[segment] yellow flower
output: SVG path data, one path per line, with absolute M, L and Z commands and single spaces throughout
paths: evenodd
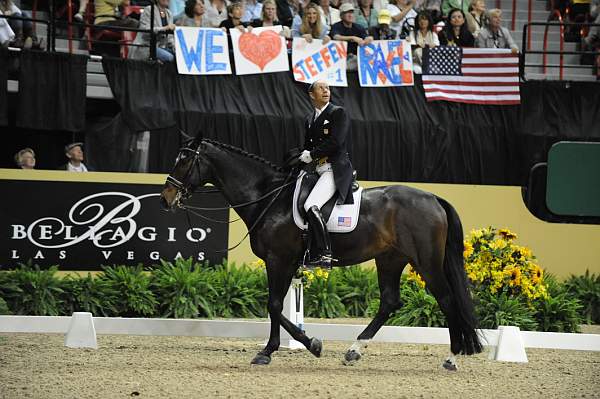
M 513 232 L 507 229 L 500 229 L 498 232 L 499 235 L 508 240 L 512 240 L 517 238 L 517 235 Z
M 489 247 L 494 250 L 497 249 L 503 249 L 507 246 L 507 242 L 503 239 L 500 238 L 500 239 L 495 240 L 489 244 Z
M 261 259 L 257 259 L 257 260 L 251 263 L 251 266 L 258 268 L 265 268 L 266 266 L 265 262 Z
M 467 258 L 472 255 L 474 250 L 472 245 L 470 242 L 466 241 L 464 243 L 464 250 L 463 254 L 464 258 Z
M 411 265 L 409 265 L 408 272 L 408 280 L 413 281 L 421 288 L 424 288 L 426 284 L 419 274 L 413 269 Z

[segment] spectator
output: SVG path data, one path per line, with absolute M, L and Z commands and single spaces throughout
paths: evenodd
M 33 46 L 32 27 L 31 21 L 25 21 L 18 19 L 7 19 L 8 24 L 14 33 L 15 37 L 9 44 L 9 46 L 29 49 Z M 12 0 L 0 0 L 0 14 L 7 16 L 26 18 L 31 18 L 31 15 L 27 11 L 22 11 L 14 4 Z
M 296 1 L 296 9 L 298 5 L 298 0 L 275 0 L 276 6 L 276 13 L 278 21 L 280 21 L 280 24 L 289 28 L 291 27 L 293 20 L 294 15 L 292 7 L 289 2 Z M 289 29 L 285 31 L 290 33 Z M 263 2 L 263 8 L 264 6 L 264 0 Z
M 513 53 L 518 53 L 518 48 L 510 34 L 509 30 L 501 26 L 502 21 L 501 18 L 502 11 L 499 9 L 493 9 L 488 12 L 489 18 L 489 22 L 487 27 L 483 28 L 480 32 L 476 42 L 477 47 L 484 48 L 496 48 L 511 49 Z
M 467 14 L 469 9 L 470 4 L 470 0 L 443 0 L 442 3 L 441 8 L 443 16 L 449 17 L 450 14 L 453 9 L 459 9 L 463 11 L 463 15 Z
M 244 6 L 242 2 L 237 2 L 229 5 L 228 8 L 228 18 L 220 23 L 219 28 L 231 29 L 240 27 L 245 28 L 248 24 L 241 21 L 244 14 Z
M 184 16 L 177 22 L 177 26 L 192 27 L 210 27 L 208 21 L 204 16 L 205 12 L 204 4 L 204 0 L 187 0 L 185 4 Z
M 466 14 L 466 19 L 469 30 L 476 39 L 481 29 L 482 29 L 488 24 L 486 12 L 485 0 L 471 0 L 470 12 Z
M 355 23 L 361 26 L 367 30 L 372 27 L 377 27 L 378 23 L 378 14 L 377 10 L 373 8 L 373 0 L 359 0 L 359 6 L 354 12 L 354 19 Z
M 260 19 L 262 11 L 263 4 L 257 0 L 245 0 L 245 10 L 244 14 L 242 18 L 242 22 L 249 24 L 256 19 Z
M 36 162 L 35 155 L 34 151 L 30 148 L 24 148 L 17 153 L 14 157 L 16 163 L 18 167 L 22 169 L 26 169 L 33 170 L 35 167 Z
M 275 0 L 264 0 L 263 5 L 261 19 L 253 21 L 251 27 L 261 27 L 276 26 L 281 25 L 283 29 L 281 35 L 287 38 L 291 37 L 291 32 L 289 28 L 281 23 L 277 18 L 277 6 Z
M 67 164 L 63 165 L 58 169 L 63 170 L 73 172 L 88 172 L 89 170 L 83 162 L 84 158 L 83 147 L 83 143 L 79 142 L 68 144 L 65 148 L 65 154 L 69 161 Z
M 176 25 L 179 20 L 185 16 L 185 12 L 186 0 L 170 0 L 169 5 L 169 10 L 170 10 Z
M 465 13 L 459 9 L 454 9 L 450 11 L 449 22 L 439 34 L 439 41 L 441 45 L 449 46 L 468 47 L 474 47 L 474 37 L 468 29 L 465 20 Z
M 227 7 L 228 3 L 227 0 L 204 0 L 205 12 L 204 18 L 206 18 L 209 26 L 216 28 L 220 26 L 221 22 L 228 18 L 228 14 Z
M 410 37 L 410 43 L 413 48 L 413 59 L 414 71 L 421 74 L 422 56 L 422 52 L 424 48 L 432 48 L 440 45 L 440 43 L 437 35 L 433 30 L 433 20 L 430 14 L 426 11 L 421 11 L 417 17 L 417 29 L 411 32 Z
M 430 14 L 434 24 L 438 22 L 442 19 L 441 6 L 441 0 L 415 0 L 414 8 L 416 12 L 424 11 L 428 11 Z
M 389 2 L 388 0 L 373 0 L 373 7 L 378 13 L 383 9 L 387 9 Z
M 582 50 L 590 49 L 594 49 L 595 47 L 600 46 L 600 26 L 591 26 L 587 36 L 582 39 Z M 600 24 L 600 0 L 594 0 L 590 8 L 590 15 L 595 24 Z
M 368 36 L 366 29 L 360 25 L 354 23 L 354 6 L 350 3 L 343 3 L 340 7 L 340 11 L 341 21 L 332 26 L 330 36 L 335 40 L 348 42 L 347 53 L 347 70 L 356 70 L 357 66 L 357 61 L 356 57 L 357 53 L 357 45 L 361 46 L 369 43 L 374 39 L 370 36 Z
M 8 20 L 4 18 L 0 18 L 0 47 L 8 47 L 10 43 L 14 41 L 15 35 L 11 27 L 8 22 Z M 4 14 L 0 9 L 0 16 Z
M 333 7 L 330 0 L 319 0 L 319 10 L 321 14 L 322 24 L 330 27 L 334 24 L 340 21 L 340 15 L 339 10 Z
M 414 27 L 414 19 L 416 18 L 417 14 L 414 8 L 414 4 L 413 0 L 390 0 L 390 3 L 387 8 L 390 12 L 391 18 L 392 20 L 390 24 L 391 29 L 395 31 L 400 37 L 404 38 L 408 36 L 411 27 Z
M 312 42 L 312 39 L 319 39 L 323 40 L 323 44 L 325 44 L 331 40 L 328 35 L 329 31 L 329 26 L 323 25 L 319 10 L 319 6 L 313 3 L 309 3 L 304 11 L 304 14 L 299 24 L 295 22 L 292 28 L 292 37 L 303 37 L 308 43 Z
M 95 12 L 95 17 L 94 24 L 102 26 L 115 26 L 129 28 L 137 28 L 139 24 L 137 20 L 127 17 L 121 18 L 117 17 L 117 9 L 122 6 L 130 6 L 130 0 L 94 0 Z
M 85 16 L 88 3 L 88 0 L 80 0 L 79 5 L 78 11 L 74 16 L 73 14 L 73 19 L 78 22 L 83 23 L 84 21 L 84 16 Z
M 154 33 L 157 34 L 156 43 L 156 58 L 162 62 L 174 62 L 174 37 L 171 33 L 175 30 L 176 26 L 173 22 L 173 17 L 169 9 L 169 0 L 155 0 L 156 4 L 144 8 L 140 20 L 140 28 L 149 30 L 151 27 L 151 7 L 154 7 Z M 148 33 L 138 33 L 134 41 L 135 46 L 129 53 L 129 58 L 134 59 L 147 59 L 149 56 L 149 50 L 151 35 Z
M 390 28 L 391 16 L 390 11 L 386 9 L 382 9 L 379 13 L 378 20 L 379 25 L 376 27 L 370 28 L 369 31 L 370 36 L 372 36 L 374 40 L 394 40 L 397 35 L 395 31 Z

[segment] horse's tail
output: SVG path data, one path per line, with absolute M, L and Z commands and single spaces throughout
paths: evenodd
M 438 197 L 436 198 L 445 211 L 447 216 L 448 230 L 446 242 L 444 262 L 443 266 L 445 276 L 450 287 L 454 304 L 456 307 L 457 322 L 459 331 L 456 331 L 457 338 L 460 335 L 460 353 L 469 355 L 482 352 L 482 345 L 476 330 L 478 323 L 475 313 L 473 301 L 469 291 L 467 279 L 464 267 L 463 249 L 464 250 L 462 225 L 459 216 L 453 206 L 443 199 Z

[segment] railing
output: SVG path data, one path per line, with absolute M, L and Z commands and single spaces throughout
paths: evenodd
M 547 22 L 533 22 L 525 24 L 523 29 L 522 40 L 525 41 L 530 31 L 530 27 L 537 26 L 545 26 L 543 50 L 541 51 L 524 48 L 521 54 L 520 65 L 520 71 L 521 79 L 525 81 L 525 67 L 542 67 L 544 75 L 548 68 L 559 68 L 559 79 L 562 80 L 564 75 L 563 68 L 580 69 L 589 69 L 588 65 L 564 65 L 563 59 L 564 55 L 589 55 L 600 56 L 600 51 L 564 51 L 564 26 L 600 26 L 600 24 L 579 22 L 577 23 L 569 23 L 563 22 L 561 17 L 558 22 L 551 21 Z M 549 26 L 558 26 L 560 29 L 560 51 L 547 51 L 547 35 Z M 540 64 L 526 64 L 526 54 L 543 54 L 543 62 Z M 560 55 L 560 60 L 559 64 L 547 64 L 547 55 Z M 555 16 L 558 12 L 556 9 L 551 18 Z
M 560 64 L 559 75 L 561 81 L 563 76 L 564 56 L 564 28 L 562 16 L 559 10 L 554 9 L 552 13 L 548 19 L 548 23 L 549 22 L 556 18 L 560 24 L 560 40 L 559 44 L 560 48 L 559 63 Z M 544 30 L 543 49 L 544 53 L 542 57 L 543 57 L 543 72 L 545 75 L 547 71 L 546 67 L 547 61 L 547 43 L 548 31 L 549 25 L 546 25 Z
M 95 29 L 106 31 L 119 32 L 125 32 L 146 33 L 150 34 L 150 45 L 129 43 L 123 44 L 127 46 L 149 47 L 150 59 L 156 59 L 156 36 L 167 32 L 154 33 L 154 7 L 151 7 L 151 24 L 150 29 L 144 29 L 120 27 L 107 25 L 97 25 L 85 23 L 73 23 L 72 0 L 68 0 L 66 7 L 67 15 L 67 21 L 58 21 L 54 18 L 55 14 L 54 1 L 49 2 L 50 9 L 49 11 L 50 19 L 44 19 L 34 18 L 37 14 L 37 0 L 34 0 L 32 11 L 31 9 L 32 18 L 2 15 L 0 17 L 9 20 L 13 19 L 32 22 L 32 33 L 36 34 L 36 24 L 40 23 L 47 26 L 46 33 L 46 50 L 53 52 L 57 50 L 55 44 L 57 36 L 56 31 L 56 26 L 65 26 L 67 32 L 68 52 L 73 54 L 73 41 L 81 41 L 85 39 L 73 38 L 73 28 L 74 26 L 90 30 Z M 92 40 L 90 36 L 87 43 L 108 44 L 115 44 L 115 41 Z

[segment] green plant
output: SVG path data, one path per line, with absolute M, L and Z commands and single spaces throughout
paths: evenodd
M 0 271 L 0 298 L 3 298 L 9 310 L 11 309 L 17 297 L 21 295 L 22 291 L 17 284 L 14 277 L 15 272 L 11 270 L 10 271 L 6 270 L 7 271 Z
M 74 312 L 81 311 L 89 312 L 96 316 L 115 316 L 119 314 L 117 302 L 118 298 L 118 293 L 110 282 L 105 279 L 95 278 L 89 273 L 84 278 L 79 275 L 67 275 L 62 281 L 62 287 L 63 291 L 62 299 L 63 303 L 62 310 L 63 314 L 70 315 Z
M 376 271 L 372 268 L 367 269 L 360 266 L 351 266 L 351 267 L 336 269 L 335 272 L 338 276 L 339 281 L 338 294 L 345 307 L 348 316 L 355 317 L 365 317 L 369 303 L 374 299 L 379 298 L 379 291 Z
M 61 282 L 55 275 L 58 269 L 58 266 L 53 266 L 47 270 L 41 270 L 38 265 L 21 264 L 19 268 L 10 273 L 10 277 L 17 289 L 10 297 L 3 297 L 9 299 L 10 303 L 10 308 L 15 314 L 30 315 L 44 315 L 55 316 L 60 314 L 60 308 L 61 302 L 60 297 L 63 292 L 60 286 Z
M 213 317 L 214 315 L 211 299 L 215 297 L 217 293 L 210 282 L 210 273 L 197 264 L 190 258 L 186 260 L 180 258 L 176 260 L 175 264 L 161 260 L 160 266 L 152 271 L 152 287 L 159 301 L 159 312 L 162 317 L 187 318 L 195 318 L 199 316 Z
M 1 297 L 0 298 L 0 315 L 10 315 L 11 313 L 5 300 Z
M 342 317 L 346 315 L 346 311 L 338 292 L 338 283 L 337 273 L 331 273 L 318 267 L 314 272 L 308 271 L 309 275 L 304 292 L 304 300 L 305 312 L 308 317 L 331 318 Z
M 260 275 L 265 273 L 263 269 L 257 270 L 253 270 L 244 265 L 237 267 L 234 263 L 230 264 L 225 263 L 214 268 L 213 275 L 211 282 L 216 292 L 213 302 L 216 316 L 223 317 L 242 317 L 246 318 L 257 317 L 265 317 L 267 313 L 266 304 L 268 293 L 265 285 L 266 279 Z
M 416 283 L 407 282 L 402 284 L 401 295 L 401 299 L 404 305 L 392 315 L 386 324 L 390 325 L 413 326 L 442 327 L 446 326 L 446 320 L 435 298 L 424 289 L 420 288 Z
M 495 294 L 490 293 L 489 290 L 480 290 L 477 292 L 476 309 L 480 328 L 496 329 L 499 325 L 510 326 L 516 326 L 523 330 L 536 330 L 537 326 L 533 309 L 524 301 L 508 295 L 504 292 Z
M 585 274 L 581 276 L 571 276 L 565 281 L 564 286 L 565 290 L 571 295 L 579 300 L 582 303 L 581 314 L 584 320 L 588 324 L 600 324 L 600 275 L 590 274 L 588 269 Z
M 156 313 L 157 302 L 153 293 L 150 289 L 150 278 L 144 271 L 141 265 L 128 267 L 121 265 L 122 266 L 103 267 L 103 272 L 99 278 L 107 283 L 110 287 L 116 291 L 117 304 L 119 305 L 119 315 L 126 317 L 152 316 Z
M 536 311 L 535 317 L 538 323 L 538 329 L 542 331 L 561 332 L 579 332 L 579 324 L 583 321 L 579 312 L 582 306 L 578 299 L 571 296 L 568 292 L 563 292 L 555 297 L 549 296 L 545 298 L 538 299 L 534 304 Z
M 555 297 L 564 292 L 564 285 L 560 283 L 556 277 L 551 273 L 545 272 L 542 279 L 543 282 L 546 286 L 548 295 Z

